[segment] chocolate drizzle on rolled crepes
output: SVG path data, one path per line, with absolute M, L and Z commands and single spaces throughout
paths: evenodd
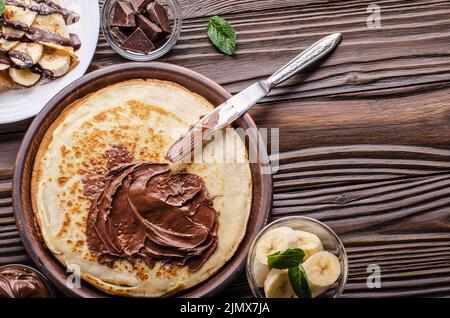
M 79 41 L 75 34 L 70 34 L 70 37 L 68 38 L 63 37 L 56 33 L 50 32 L 37 28 L 29 27 L 25 24 L 17 21 L 11 21 L 0 17 L 0 25 L 8 27 L 27 33 L 28 37 L 33 41 L 38 42 L 44 42 L 51 43 L 67 47 L 78 48 L 79 50 Z M 0 33 L 0 38 L 3 38 L 7 40 L 21 40 L 23 36 L 20 36 L 20 38 L 16 35 L 5 33 Z M 75 38 L 78 41 L 74 41 Z
M 0 91 L 16 89 L 37 85 L 41 85 L 66 74 L 75 68 L 79 61 L 75 53 L 81 46 L 81 42 L 76 34 L 69 33 L 67 25 L 77 22 L 80 18 L 78 14 L 64 8 L 55 0 L 5 0 L 4 14 L 0 16 L 0 55 L 7 59 L 9 63 L 1 63 L 0 68 Z
M 104 190 L 93 201 L 90 210 L 86 229 L 88 247 L 99 259 L 99 263 L 111 266 L 118 260 L 127 260 L 133 264 L 140 259 L 152 267 L 156 261 L 179 266 L 187 265 L 190 271 L 197 271 L 217 248 L 217 212 L 213 207 L 202 177 L 193 174 L 172 172 L 167 164 L 135 162 L 118 165 L 107 173 Z
M 26 68 L 30 68 L 34 65 L 33 60 L 29 54 L 20 51 L 14 50 L 10 50 L 8 53 L 9 57 L 17 59 L 23 62 L 24 63 Z

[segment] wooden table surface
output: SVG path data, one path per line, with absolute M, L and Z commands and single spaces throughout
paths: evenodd
M 180 0 L 183 10 L 184 23 L 181 36 L 175 48 L 160 60 L 190 68 L 211 78 L 233 93 L 267 76 L 323 35 L 338 31 L 344 33 L 344 41 L 320 67 L 298 76 L 276 89 L 251 112 L 259 127 L 280 128 L 280 170 L 274 177 L 274 204 L 272 219 L 295 214 L 317 218 L 332 227 L 342 239 L 349 255 L 350 273 L 344 297 L 433 296 L 450 296 L 450 1 L 436 0 L 385 0 L 376 2 L 381 8 L 381 28 L 367 28 L 368 6 L 374 1 L 276 0 Z M 0 264 L 27 263 L 28 259 L 14 222 L 11 195 L 11 180 L 16 152 L 29 122 L 0 126 Z M 208 17 L 218 14 L 228 19 L 238 32 L 238 51 L 234 57 L 222 56 L 208 42 L 205 30 Z M 90 70 L 126 61 L 114 54 L 102 36 Z M 224 296 L 246 297 L 252 295 L 243 275 L 225 291 Z M 381 268 L 381 289 L 369 289 L 366 284 L 368 264 L 378 264 Z

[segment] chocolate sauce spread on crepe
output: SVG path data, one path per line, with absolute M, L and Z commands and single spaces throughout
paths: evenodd
M 216 230 L 217 226 L 217 213 L 214 209 L 203 181 L 199 176 L 187 173 L 172 173 L 167 164 L 144 163 L 130 163 L 118 166 L 108 173 L 106 184 L 102 192 L 93 202 L 89 214 L 87 229 L 87 242 L 91 251 L 99 255 L 99 263 L 111 265 L 118 259 L 125 259 L 135 264 L 136 259 L 143 259 L 152 268 L 156 260 L 180 266 L 187 265 L 192 272 L 200 268 L 217 246 Z

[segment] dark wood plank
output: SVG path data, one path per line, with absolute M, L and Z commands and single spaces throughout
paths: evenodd
M 350 95 L 328 96 L 323 98 L 303 99 L 282 103 L 273 102 L 259 106 L 250 112 L 260 127 L 272 127 L 280 129 L 280 151 L 285 152 L 313 147 L 350 145 L 357 144 L 380 144 L 430 146 L 442 148 L 450 148 L 450 130 L 448 129 L 450 120 L 450 103 L 448 97 L 450 93 L 450 83 L 444 83 L 437 89 L 417 89 L 414 94 L 402 94 L 385 92 L 378 95 L 377 91 L 361 93 L 357 96 Z

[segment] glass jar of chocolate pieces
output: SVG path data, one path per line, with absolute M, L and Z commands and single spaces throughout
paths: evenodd
M 175 0 L 107 0 L 104 4 L 102 12 L 102 28 L 106 39 L 112 48 L 120 55 L 130 60 L 143 62 L 154 60 L 164 55 L 172 49 L 178 40 L 181 31 L 182 21 L 182 15 L 179 3 Z

